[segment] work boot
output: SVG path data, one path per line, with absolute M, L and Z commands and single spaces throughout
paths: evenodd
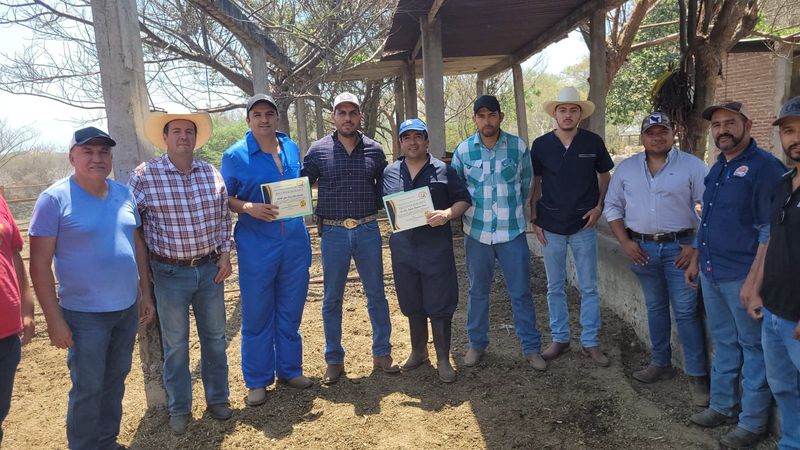
M 413 370 L 429 360 L 427 345 L 428 337 L 428 329 L 427 318 L 424 316 L 408 316 L 411 348 L 412 348 L 410 355 L 400 364 L 400 370 Z
M 232 418 L 233 412 L 229 405 L 226 403 L 222 404 L 208 405 L 207 410 L 208 414 L 214 419 L 223 421 Z
M 713 428 L 722 425 L 738 423 L 738 416 L 728 416 L 718 412 L 712 408 L 708 408 L 691 416 L 690 421 L 700 426 L 708 428 Z
M 328 364 L 325 372 L 323 376 L 322 383 L 325 385 L 331 385 L 337 383 L 343 374 L 345 373 L 344 364 Z
M 690 388 L 690 392 L 692 399 L 692 403 L 694 406 L 707 407 L 710 399 L 708 377 L 706 376 L 689 376 Z
M 373 357 L 373 369 L 381 371 L 388 374 L 392 374 L 399 373 L 401 369 L 398 365 L 394 363 L 391 355 L 384 355 L 386 356 Z
M 583 347 L 582 352 L 587 356 L 597 365 L 601 367 L 608 367 L 610 364 L 610 362 L 606 355 L 603 353 L 599 346 L 595 346 L 591 347 Z
M 451 320 L 447 319 L 432 319 L 431 324 L 433 335 L 433 339 L 437 357 L 437 369 L 440 380 L 446 383 L 451 383 L 455 381 L 457 377 L 456 372 L 452 366 L 450 360 L 451 332 Z
M 470 347 L 464 357 L 464 362 L 465 366 L 469 367 L 473 367 L 479 364 L 484 352 L 483 350 L 478 350 Z
M 673 378 L 675 374 L 674 370 L 671 366 L 667 367 L 660 367 L 649 364 L 646 368 L 636 371 L 632 374 L 633 378 L 643 383 L 648 384 L 663 380 L 667 380 Z
M 293 388 L 298 389 L 305 389 L 309 388 L 313 385 L 313 381 L 304 375 L 300 375 L 287 380 L 285 379 L 280 379 L 277 381 L 281 384 L 287 385 Z
M 562 354 L 568 351 L 570 344 L 553 341 L 544 352 L 541 353 L 541 357 L 546 361 L 554 360 Z
M 755 445 L 761 438 L 763 434 L 752 433 L 740 427 L 737 427 L 722 437 L 719 442 L 723 448 L 734 449 L 748 449 Z
M 538 353 L 535 352 L 525 353 L 525 358 L 532 368 L 538 371 L 545 371 L 547 367 L 546 363 L 542 356 Z
M 259 387 L 257 388 L 253 388 L 248 390 L 248 394 L 245 402 L 247 406 L 253 407 L 261 405 L 266 402 L 266 389 L 263 387 Z
M 190 414 L 184 414 L 180 415 L 170 416 L 169 422 L 169 426 L 174 435 L 183 435 L 186 431 L 190 418 Z

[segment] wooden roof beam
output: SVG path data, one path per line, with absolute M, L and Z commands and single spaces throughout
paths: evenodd
M 427 22 L 430 23 L 435 19 L 446 0 L 434 0 L 430 10 L 429 11 L 427 17 Z M 416 59 L 422 47 L 422 37 L 421 33 L 414 48 L 410 55 L 409 61 L 410 60 L 412 61 Z

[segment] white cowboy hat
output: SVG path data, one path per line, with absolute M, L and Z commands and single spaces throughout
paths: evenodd
M 213 127 L 210 115 L 206 112 L 198 112 L 170 113 L 158 111 L 153 111 L 147 116 L 144 127 L 144 132 L 149 141 L 158 148 L 165 151 L 167 147 L 164 137 L 164 127 L 170 122 L 176 120 L 188 120 L 195 124 L 197 129 L 195 149 L 198 149 L 205 145 L 211 136 Z
M 581 100 L 579 92 L 571 85 L 560 90 L 556 100 L 546 102 L 543 107 L 544 111 L 552 117 L 554 117 L 557 106 L 563 104 L 574 104 L 579 106 L 582 112 L 581 119 L 584 119 L 590 116 L 595 110 L 594 102 Z

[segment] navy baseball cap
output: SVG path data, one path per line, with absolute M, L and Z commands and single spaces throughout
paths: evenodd
M 645 117 L 642 122 L 641 127 L 641 133 L 643 133 L 648 129 L 654 126 L 661 126 L 672 129 L 673 127 L 672 122 L 669 117 L 665 114 L 661 112 L 653 112 Z
M 781 109 L 777 118 L 772 124 L 774 126 L 780 125 L 783 120 L 789 117 L 800 117 L 800 96 L 797 96 L 784 103 Z
M 112 147 L 116 145 L 116 142 L 105 132 L 95 127 L 88 127 L 77 130 L 73 134 L 68 149 L 71 150 L 76 145 L 84 144 L 94 139 L 101 139 L 108 145 Z
M 483 95 L 477 99 L 474 103 L 473 108 L 474 113 L 476 113 L 482 108 L 487 108 L 491 112 L 499 112 L 501 111 L 499 102 L 495 96 L 489 95 Z
M 249 115 L 249 112 L 252 108 L 256 104 L 260 102 L 265 102 L 272 106 L 277 112 L 278 108 L 276 103 L 274 99 L 270 96 L 266 94 L 260 93 L 262 94 L 257 94 L 249 98 L 247 102 L 246 110 L 246 114 Z
M 427 128 L 425 123 L 421 120 L 417 118 L 412 119 L 408 119 L 401 123 L 399 130 L 399 136 L 403 137 L 402 136 L 405 132 L 410 131 L 419 131 L 424 132 L 427 136 Z

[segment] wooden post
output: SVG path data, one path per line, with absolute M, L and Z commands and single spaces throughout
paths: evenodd
M 528 129 L 524 89 L 523 75 L 520 64 L 516 63 L 512 67 L 513 82 L 517 121 L 518 136 L 522 138 L 527 143 L 529 143 Z
M 606 13 L 605 9 L 601 8 L 593 11 L 590 21 L 590 99 L 595 105 L 595 111 L 589 119 L 588 128 L 605 139 L 606 93 L 607 82 L 606 55 L 606 38 L 605 27 Z
M 113 162 L 115 180 L 125 183 L 135 167 L 152 156 L 152 148 L 147 142 L 143 134 L 143 126 L 148 107 L 143 61 L 142 45 L 139 32 L 136 0 L 92 0 L 91 5 L 102 87 L 110 134 L 119 144 Z M 139 341 L 140 359 L 144 378 L 147 408 L 162 407 L 166 405 L 166 393 L 163 386 L 162 371 L 163 356 L 160 336 L 157 322 L 148 327 L 139 329 Z
M 257 47 L 253 46 L 248 48 L 248 50 L 251 62 L 251 75 L 253 86 L 252 96 L 258 93 L 267 93 L 267 86 L 268 82 L 266 52 L 262 47 Z
M 406 118 L 404 97 L 403 80 L 399 75 L 394 81 L 395 114 L 395 126 L 392 127 L 393 131 L 399 132 L 399 126 Z M 393 139 L 392 148 L 393 154 L 395 161 L 400 155 L 400 149 L 397 135 L 393 132 Z
M 301 157 L 304 157 L 308 149 L 309 145 L 307 121 L 307 105 L 304 97 L 298 97 L 295 101 L 295 110 L 297 123 L 298 137 L 298 143 L 301 153 Z
M 414 118 L 418 117 L 417 95 L 416 72 L 415 63 L 413 60 L 405 62 L 403 70 L 404 92 L 405 100 L 404 102 L 406 118 Z
M 439 158 L 444 157 L 446 141 L 445 134 L 443 61 L 442 56 L 441 19 L 436 18 L 429 22 L 424 16 L 419 19 L 422 34 L 423 76 L 425 91 L 425 99 L 426 117 L 429 139 L 429 152 Z

